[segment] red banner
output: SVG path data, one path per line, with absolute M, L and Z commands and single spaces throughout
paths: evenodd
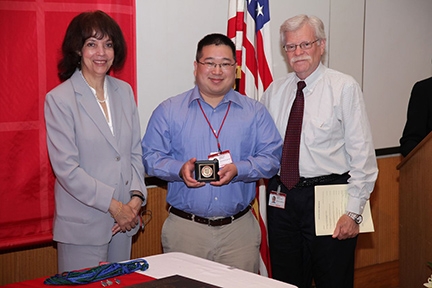
M 57 74 L 57 63 L 60 57 L 61 44 L 68 24 L 79 13 L 92 10 L 103 10 L 117 21 L 122 29 L 127 43 L 128 53 L 124 69 L 114 76 L 129 82 L 136 93 L 135 8 L 135 0 L 50 0 L 0 0 L 0 41 L 2 48 L 0 55 L 0 87 L 1 91 L 0 100 L 0 250 L 52 241 L 52 224 L 54 209 L 53 187 L 54 179 L 47 153 L 44 114 L 44 101 L 46 93 L 60 83 Z

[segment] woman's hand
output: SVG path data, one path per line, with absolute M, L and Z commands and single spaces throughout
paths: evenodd
M 115 220 L 116 224 L 112 227 L 112 233 L 114 234 L 121 231 L 124 232 L 132 230 L 135 226 L 139 224 L 138 212 L 141 206 L 141 199 L 132 199 L 128 204 L 124 204 L 118 200 L 112 199 L 109 210 L 110 213 Z

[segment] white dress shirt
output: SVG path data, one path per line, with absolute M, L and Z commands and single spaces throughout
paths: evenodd
M 351 177 L 349 180 L 348 191 L 349 196 L 346 210 L 354 213 L 361 214 L 368 199 L 374 187 L 378 172 L 370 128 L 361 89 L 358 83 L 350 76 L 328 68 L 321 64 L 305 81 L 307 86 L 303 89 L 305 100 L 305 105 L 300 147 L 300 156 L 299 167 L 301 177 L 313 177 L 332 174 L 342 174 L 348 171 Z M 269 110 L 283 139 L 285 134 L 289 113 L 296 94 L 298 78 L 294 72 L 274 81 L 265 92 L 261 101 Z

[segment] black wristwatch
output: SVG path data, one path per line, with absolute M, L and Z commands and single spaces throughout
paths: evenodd
M 359 224 L 362 223 L 363 219 L 362 215 L 353 213 L 352 212 L 348 212 L 345 214 L 355 221 L 355 223 Z

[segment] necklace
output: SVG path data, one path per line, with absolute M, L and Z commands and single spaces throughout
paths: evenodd
M 85 78 L 81 71 L 80 72 L 80 73 L 84 81 L 92 91 L 98 103 L 105 103 L 107 100 L 106 86 L 106 82 L 104 80 L 104 97 L 101 101 L 97 96 L 96 91 L 93 87 L 91 87 Z
M 105 92 L 104 94 L 104 99 L 102 100 L 99 99 L 95 93 L 95 96 L 98 103 L 103 103 L 107 100 L 107 96 Z

